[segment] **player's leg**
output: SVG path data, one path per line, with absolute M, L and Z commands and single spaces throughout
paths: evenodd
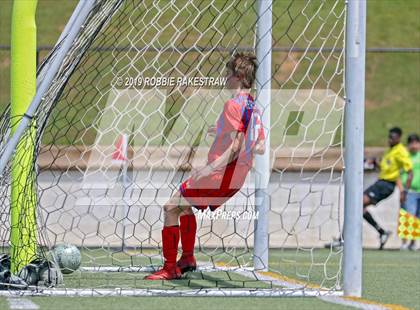
M 182 254 L 181 258 L 177 261 L 177 265 L 181 270 L 182 273 L 195 270 L 197 265 L 196 264 L 196 260 L 194 256 L 194 250 L 196 234 L 197 226 L 196 218 L 193 212 L 191 207 L 184 210 L 180 217 L 180 229 L 182 250 Z
M 183 197 L 178 190 L 168 201 L 163 207 L 164 209 L 164 226 L 179 226 L 179 220 L 180 216 L 189 214 L 193 214 L 190 203 Z
M 379 237 L 380 245 L 379 249 L 383 249 L 384 245 L 388 240 L 391 234 L 391 231 L 384 230 L 376 221 L 368 210 L 367 207 L 371 205 L 375 205 L 384 199 L 390 196 L 394 190 L 395 184 L 391 182 L 387 182 L 382 180 L 379 180 L 365 190 L 363 197 L 363 218 L 379 233 Z
M 370 212 L 368 211 L 367 207 L 373 204 L 376 204 L 373 199 L 370 198 L 369 193 L 373 196 L 376 194 L 372 194 L 372 189 L 373 185 L 367 189 L 364 193 L 363 198 L 363 218 L 373 227 L 377 230 L 380 235 L 384 233 L 386 233 L 379 225 L 374 219 Z M 337 238 L 334 238 L 333 242 L 325 244 L 324 247 L 327 248 L 337 248 L 343 246 L 344 240 L 342 233 L 341 236 Z
M 363 200 L 363 217 L 371 226 L 375 228 L 379 234 L 380 244 L 380 248 L 382 248 L 390 236 L 391 232 L 384 230 L 375 220 L 367 208 L 371 205 L 376 205 L 382 198 L 381 197 L 383 196 L 379 190 L 380 185 L 381 181 L 377 181 L 367 189 L 364 191 Z M 344 241 L 343 234 L 338 238 L 333 240 L 333 242 L 325 244 L 324 247 L 329 248 L 334 248 L 341 247 Z
M 191 178 L 182 183 L 180 187 L 180 194 L 182 198 L 186 200 L 197 209 L 201 210 L 205 210 L 211 205 L 221 205 L 226 199 L 220 199 L 219 195 L 223 195 L 222 180 L 229 170 L 228 168 L 222 172 L 218 171 L 197 180 Z M 177 264 L 182 273 L 195 270 L 197 266 L 195 257 L 194 256 L 194 249 L 196 236 L 197 224 L 195 216 L 191 208 L 184 210 L 180 217 L 180 228 L 182 248 L 182 255 Z
M 196 208 L 202 210 L 209 208 L 213 211 L 230 199 L 242 186 L 249 171 L 249 167 L 239 167 L 235 164 L 229 164 L 223 172 L 217 171 L 209 175 L 198 180 L 189 179 L 182 184 L 180 188 L 180 195 Z M 177 264 L 180 268 L 182 273 L 196 269 L 196 260 L 194 256 L 194 248 L 197 226 L 196 219 L 191 208 L 183 210 L 180 219 L 180 227 L 182 248 L 183 252 L 181 257 Z
M 363 218 L 380 234 L 384 234 L 385 232 L 383 228 L 379 225 L 368 210 L 367 207 L 373 204 L 377 204 L 372 202 L 368 195 L 364 194 L 363 199 Z
M 176 262 L 177 259 L 178 247 L 180 236 L 180 229 L 178 221 L 181 214 L 189 214 L 191 212 L 191 207 L 187 201 L 177 192 L 174 196 L 173 195 L 164 206 L 164 226 L 162 230 L 162 252 L 164 259 L 164 265 L 162 269 L 146 277 L 145 279 L 152 280 L 166 280 L 177 279 L 181 277 L 181 271 Z
M 188 271 L 192 271 L 196 269 L 196 261 L 194 255 L 194 250 L 197 225 L 195 216 L 189 203 L 178 191 L 168 202 L 164 207 L 165 213 L 165 226 L 168 227 L 172 226 L 177 227 L 178 221 L 179 218 L 179 231 L 182 249 L 182 256 L 176 263 L 182 274 Z
M 372 215 L 368 210 L 367 207 L 371 205 L 375 205 L 376 203 L 376 201 L 371 201 L 374 200 L 370 198 L 368 194 L 365 193 L 363 196 L 363 217 L 372 227 L 376 229 L 376 230 L 379 234 L 383 234 L 385 232 L 381 226 L 376 222 Z
M 197 266 L 196 260 L 194 254 L 194 249 L 196 236 L 197 226 L 196 218 L 191 207 L 184 210 L 180 217 L 180 229 L 182 249 L 182 254 L 180 259 L 178 260 L 177 265 L 181 270 L 182 274 L 186 272 L 195 270 Z M 190 205 L 197 209 L 202 210 L 207 209 L 209 202 L 208 200 L 211 196 L 211 192 L 218 189 L 219 180 L 217 174 L 213 174 L 196 180 L 191 178 L 185 181 L 181 184 L 179 193 L 182 199 L 186 200 Z

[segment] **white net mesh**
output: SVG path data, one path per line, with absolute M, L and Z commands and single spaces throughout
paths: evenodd
M 269 226 L 269 273 L 253 271 L 254 220 L 259 216 L 255 211 L 255 172 L 251 171 L 242 189 L 216 212 L 196 213 L 198 224 L 195 253 L 201 269 L 178 281 L 153 283 L 142 279 L 147 272 L 162 264 L 161 250 L 162 206 L 188 176 L 191 166 L 204 162 L 213 138 L 206 134 L 208 127 L 214 124 L 229 96 L 224 87 L 225 64 L 236 51 L 255 52 L 256 28 L 259 21 L 256 1 L 151 1 L 97 1 L 36 113 L 36 167 L 25 188 L 35 181 L 37 196 L 37 236 L 41 257 L 57 244 L 70 243 L 78 247 L 82 255 L 82 267 L 63 278 L 65 289 L 108 289 L 119 288 L 169 290 L 196 292 L 201 289 L 246 293 L 261 291 L 268 295 L 301 291 L 340 290 L 341 249 L 322 247 L 340 234 L 340 219 L 342 172 L 342 123 L 344 107 L 344 1 L 273 1 L 271 103 L 270 154 L 272 171 L 268 191 L 270 195 Z M 1 219 L 0 234 L 3 251 L 9 253 L 10 189 L 13 185 L 9 166 L 0 182 Z M 0 155 L 8 138 L 12 121 L 7 110 L 0 124 Z M 60 51 L 59 45 L 39 69 L 38 78 L 43 79 L 51 61 Z

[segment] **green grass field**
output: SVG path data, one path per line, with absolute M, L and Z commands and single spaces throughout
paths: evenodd
M 183 297 L 97 297 L 93 298 L 79 297 L 32 297 L 31 300 L 43 309 L 69 308 L 74 309 L 128 309 L 140 307 L 146 309 L 175 309 L 179 308 L 188 309 L 213 309 L 217 308 L 236 309 L 255 309 L 259 308 L 276 309 L 340 309 L 346 307 L 325 302 L 315 298 L 253 298 L 239 297 L 225 298 L 193 297 L 189 298 Z M 420 297 L 418 293 L 420 280 L 420 252 L 383 251 L 367 250 L 364 253 L 363 299 L 366 302 L 393 305 L 394 309 L 420 309 Z M 232 288 L 239 286 L 244 279 L 231 273 L 229 280 L 224 272 L 217 274 L 206 274 L 196 273 L 187 275 L 187 280 L 168 281 L 167 283 L 155 283 L 151 286 L 145 281 L 140 280 L 143 274 L 139 274 L 135 276 L 138 280 L 137 287 L 188 289 L 188 284 L 194 288 L 205 287 L 215 287 L 215 280 L 219 280 L 219 287 Z M 303 269 L 308 268 L 308 263 L 301 260 L 297 261 L 295 251 L 273 251 L 270 257 L 270 263 L 276 271 L 279 265 L 283 265 L 284 270 L 288 270 L 283 264 L 292 258 L 296 260 L 294 267 Z M 124 283 L 129 277 L 131 283 L 134 276 L 113 274 L 106 276 L 108 284 L 97 280 L 93 280 L 92 276 L 84 276 L 85 281 L 90 277 L 91 281 L 83 284 L 99 287 L 105 287 L 111 283 Z M 85 287 L 81 282 L 74 282 L 74 278 L 81 278 L 77 275 L 66 276 L 67 287 Z M 8 303 L 6 298 L 0 298 L 0 309 L 8 309 Z M 324 257 L 328 251 L 320 249 L 318 257 Z M 316 282 L 319 274 L 311 278 L 312 282 Z M 246 287 L 257 287 L 255 282 Z M 331 263 L 338 266 L 338 261 Z M 261 283 L 258 287 L 265 287 Z M 298 257 L 304 258 L 299 253 Z
M 420 101 L 420 93 L 418 89 L 420 66 L 420 54 L 386 53 L 368 53 L 367 58 L 366 87 L 366 145 L 373 146 L 386 145 L 386 135 L 385 130 L 395 125 L 401 126 L 405 132 L 420 132 L 418 120 L 414 115 L 420 115 L 420 105 L 416 104 Z M 368 4 L 368 20 L 367 47 L 414 47 L 420 40 L 420 23 L 417 13 L 420 9 L 420 2 L 416 0 L 398 0 L 388 1 L 370 0 Z M 64 27 L 65 23 L 77 1 L 73 0 L 64 1 L 40 0 L 38 6 L 37 20 L 38 28 L 38 46 L 53 45 Z M 9 101 L 10 56 L 8 51 L 0 51 L 0 113 Z M 10 33 L 11 0 L 2 0 L 0 12 L 1 31 L 0 36 L 0 45 L 10 45 Z M 274 11 L 282 9 L 282 3 L 277 1 Z M 281 32 L 284 22 L 279 22 L 277 31 Z M 46 56 L 45 51 L 40 56 Z M 279 45 L 285 45 L 283 41 Z
M 196 288 L 222 288 L 263 287 L 267 288 L 271 285 L 278 286 L 274 282 L 266 283 L 256 281 L 255 277 L 246 277 L 234 272 L 220 271 L 214 272 L 193 273 L 184 280 L 151 283 L 142 279 L 147 273 L 96 273 L 86 274 L 78 272 L 65 276 L 65 286 L 74 288 L 95 286 L 103 288 L 118 287 L 146 288 L 151 287 L 155 288 L 180 287 L 190 285 Z M 334 288 L 338 281 L 338 277 L 342 252 L 338 250 L 332 251 L 326 249 L 294 250 L 289 249 L 279 250 L 273 249 L 270 253 L 270 271 L 274 272 L 303 284 L 309 284 L 313 286 L 318 286 L 328 289 Z M 82 254 L 82 265 L 86 267 L 103 266 L 111 266 L 126 267 L 131 265 L 138 266 L 147 266 L 152 265 L 157 266 L 161 264 L 161 257 L 159 251 L 152 249 L 147 249 L 135 252 L 131 251 L 125 252 L 120 251 L 110 252 L 105 249 L 83 249 Z M 239 264 L 248 265 L 252 262 L 252 252 L 248 249 L 237 248 L 229 252 L 222 249 L 203 249 L 196 255 L 198 261 L 216 265 L 220 264 L 238 268 Z M 328 278 L 323 274 L 327 270 Z

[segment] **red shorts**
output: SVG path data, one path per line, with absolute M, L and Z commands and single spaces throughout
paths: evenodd
M 194 207 L 200 210 L 203 210 L 209 207 L 212 211 L 219 207 L 237 193 L 243 185 L 250 168 L 248 165 L 244 165 L 236 164 L 236 162 L 232 162 L 223 170 L 219 170 L 215 171 L 209 175 L 196 180 L 190 177 L 180 185 L 180 189 L 181 195 Z

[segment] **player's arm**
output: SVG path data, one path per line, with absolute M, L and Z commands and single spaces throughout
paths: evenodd
M 411 188 L 412 178 L 413 180 L 413 174 L 412 170 L 408 170 L 410 171 L 407 171 L 407 178 L 405 186 L 406 191 L 407 190 Z
M 223 154 L 210 164 L 210 166 L 212 170 L 216 170 L 222 167 L 224 167 L 238 158 L 241 149 L 243 144 L 244 138 L 244 133 L 242 132 L 236 131 L 231 133 L 232 141 L 230 145 Z
M 225 103 L 222 114 L 224 130 L 231 136 L 231 142 L 229 146 L 227 146 L 224 152 L 221 156 L 211 163 L 211 169 L 214 170 L 224 167 L 233 161 L 238 158 L 240 151 L 244 144 L 245 129 L 242 120 L 242 108 L 232 101 L 229 101 Z
M 364 159 L 364 169 L 367 170 L 378 170 L 378 169 L 380 166 L 379 160 L 375 157 L 368 157 Z
M 263 125 L 259 124 L 258 136 L 257 139 L 254 149 L 254 153 L 260 155 L 264 154 L 265 152 L 265 137 Z
M 261 155 L 265 153 L 265 135 L 264 128 L 261 121 L 261 117 L 258 110 L 253 113 L 257 113 L 255 126 L 257 127 L 257 139 L 254 148 L 253 152 L 256 154 Z
M 401 202 L 404 202 L 406 197 L 406 192 L 405 190 L 409 190 L 410 189 L 413 177 L 412 166 L 412 162 L 410 157 L 409 156 L 408 152 L 401 152 L 397 158 L 397 160 L 402 169 L 407 173 L 407 178 L 406 183 L 401 185 L 405 188 L 401 193 L 401 197 L 400 198 Z
M 244 137 L 244 132 L 232 132 L 232 142 L 223 154 L 215 160 L 209 164 L 194 171 L 193 170 L 192 177 L 198 179 L 202 177 L 210 174 L 214 171 L 218 169 L 226 166 L 233 161 L 238 158 L 243 143 Z
M 396 185 L 399 191 L 402 192 L 404 191 L 404 187 L 402 183 L 402 181 L 400 178 L 396 181 Z
M 412 178 L 413 180 L 413 175 L 412 170 L 409 170 L 407 173 L 407 178 L 405 186 L 405 188 L 400 179 L 397 182 L 397 185 L 400 189 L 400 202 L 403 203 L 404 203 L 406 199 L 407 191 L 411 186 Z M 399 182 L 400 184 L 399 186 L 398 184 Z
M 413 174 L 412 169 L 413 167 L 411 159 L 407 151 L 405 152 L 401 152 L 397 158 L 401 168 L 407 173 L 407 177 L 406 184 L 403 184 L 406 190 L 410 189 L 412 180 L 413 178 Z
M 399 191 L 400 195 L 400 202 L 401 204 L 404 203 L 406 197 L 406 193 L 404 189 L 404 187 L 402 183 L 402 180 L 400 178 L 396 181 L 396 185 Z
M 255 154 L 262 155 L 265 153 L 265 140 L 258 140 L 255 146 L 254 151 Z

